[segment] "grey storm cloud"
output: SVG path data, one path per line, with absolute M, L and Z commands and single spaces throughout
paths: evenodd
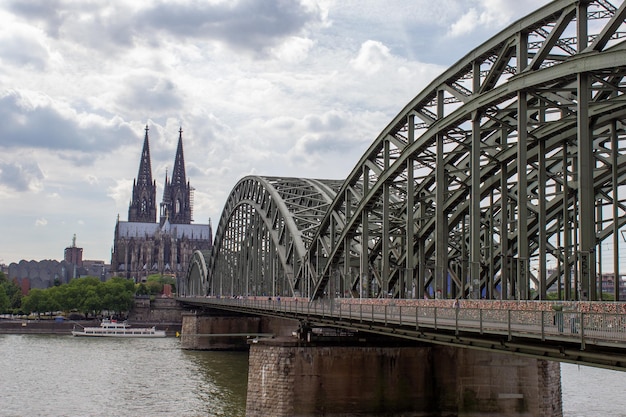
M 153 29 L 165 31 L 177 36 L 218 40 L 237 48 L 260 50 L 279 43 L 281 39 L 299 32 L 308 24 L 321 21 L 319 12 L 312 11 L 298 2 L 287 0 L 264 1 L 252 0 L 240 0 L 240 1 L 212 4 L 208 2 L 194 1 L 187 4 L 174 4 L 162 1 L 141 12 L 137 21 Z
M 180 109 L 183 105 L 183 100 L 180 91 L 171 79 L 166 78 L 149 74 L 128 76 L 125 80 L 123 85 L 127 86 L 118 101 L 129 108 L 138 109 L 145 112 L 163 111 L 167 112 Z
M 45 177 L 37 164 L 33 162 L 26 162 L 22 163 L 16 162 L 6 162 L 0 161 L 0 184 L 4 185 L 9 188 L 19 192 L 26 191 L 30 188 L 30 184 L 34 182 L 38 182 Z
M 181 39 L 195 39 L 222 42 L 237 50 L 247 50 L 259 53 L 281 42 L 284 38 L 301 32 L 307 25 L 322 22 L 321 12 L 307 7 L 294 0 L 278 0 L 268 1 L 248 0 L 213 2 L 191 0 L 185 3 L 161 1 L 150 3 L 146 8 L 132 9 L 122 3 L 96 2 L 83 3 L 59 0 L 36 0 L 32 1 L 14 0 L 7 4 L 10 11 L 27 20 L 39 22 L 51 37 L 58 38 L 62 34 L 64 38 L 110 52 L 113 48 L 126 47 L 143 38 L 156 47 L 159 43 L 158 34 L 164 34 Z
M 80 44 L 109 55 L 117 51 L 133 45 L 136 35 L 135 31 L 136 27 L 132 14 L 124 3 L 120 3 L 111 5 L 110 2 L 86 2 L 67 0 L 10 0 L 6 6 L 8 10 L 32 24 L 36 22 L 50 37 Z
M 5 38 L 0 44 L 0 55 L 5 63 L 10 62 L 20 67 L 30 67 L 36 70 L 42 71 L 46 69 L 47 62 L 49 58 L 48 51 L 39 43 L 33 39 L 16 34 L 8 38 Z
M 36 20 L 44 23 L 45 28 L 50 35 L 54 37 L 58 36 L 59 29 L 65 18 L 63 3 L 61 0 L 32 0 L 28 1 L 18 0 L 13 0 L 6 3 L 8 10 L 29 20 Z
M 188 163 L 186 167 L 186 173 L 188 177 L 194 178 L 198 178 L 202 177 L 206 175 L 207 174 L 196 165 L 194 164 Z
M 0 147 L 13 148 L 23 147 L 46 148 L 54 150 L 67 150 L 91 152 L 97 152 L 114 149 L 128 141 L 128 139 L 137 136 L 127 126 L 120 124 L 81 126 L 76 119 L 67 118 L 54 108 L 50 106 L 34 106 L 17 93 L 13 92 L 0 98 Z
M 314 116 L 308 116 L 305 120 L 307 128 L 310 131 L 320 132 L 327 131 L 337 131 L 347 125 L 347 121 L 343 117 L 338 114 L 331 113 L 325 115 L 321 117 L 313 115 Z
M 304 151 L 308 154 L 320 154 L 333 153 L 338 154 L 347 152 L 355 147 L 362 147 L 364 142 L 357 139 L 351 140 L 345 140 L 337 137 L 337 133 L 327 133 L 312 135 L 306 138 L 304 142 Z

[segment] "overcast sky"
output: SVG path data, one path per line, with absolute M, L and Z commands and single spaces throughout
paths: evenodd
M 373 140 L 395 115 L 437 75 L 509 24 L 546 4 L 548 0 L 301 0 L 179 0 L 175 1 L 27 0 L 3 0 L 0 7 L 0 263 L 61 258 L 75 233 L 77 246 L 84 248 L 83 258 L 109 261 L 116 219 L 127 220 L 133 180 L 137 176 L 145 126 L 149 126 L 153 176 L 157 183 L 157 204 L 161 201 L 166 172 L 172 172 L 179 130 L 182 126 L 187 176 L 195 190 L 194 223 L 213 223 L 215 231 L 227 195 L 240 178 L 249 175 L 344 179 Z

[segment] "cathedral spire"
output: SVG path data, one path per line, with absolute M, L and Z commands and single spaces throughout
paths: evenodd
M 184 158 L 183 152 L 182 137 L 182 127 L 180 127 L 179 132 L 179 136 L 177 150 L 174 165 L 171 182 L 172 185 L 177 186 L 186 184 L 186 176 Z
M 149 131 L 148 125 L 146 125 L 145 130 L 145 135 L 142 153 L 141 156 L 139 170 L 137 178 L 137 184 L 141 184 L 144 185 L 152 183 L 151 160 L 150 156 L 148 131 Z
M 161 217 L 160 221 L 162 225 L 166 218 L 173 224 L 190 224 L 192 220 L 192 189 L 186 179 L 185 165 L 183 152 L 182 135 L 182 126 L 179 131 L 178 145 L 171 177 L 169 181 L 166 179 L 166 185 L 164 188 L 163 200 L 161 204 Z
M 151 161 L 149 147 L 148 125 L 146 125 L 144 142 L 140 162 L 138 174 L 133 185 L 132 199 L 129 208 L 128 222 L 156 222 L 156 183 L 152 180 Z

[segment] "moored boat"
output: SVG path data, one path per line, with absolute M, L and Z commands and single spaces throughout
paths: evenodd
M 101 323 L 99 327 L 84 327 L 80 329 L 73 328 L 72 333 L 73 336 L 102 337 L 166 337 L 166 332 L 162 330 L 157 330 L 155 326 L 148 328 L 134 328 L 128 325 L 124 322 L 118 322 L 115 320 L 104 319 Z

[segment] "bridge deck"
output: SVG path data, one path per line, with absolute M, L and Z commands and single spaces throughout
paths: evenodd
M 354 300 L 339 299 L 310 302 L 302 299 L 257 297 L 251 298 L 224 298 L 188 297 L 178 299 L 185 305 L 229 310 L 253 314 L 277 316 L 305 321 L 313 325 L 335 327 L 357 331 L 381 334 L 393 337 L 473 348 L 493 350 L 548 359 L 626 371 L 626 316 L 620 313 L 592 312 L 589 303 L 576 309 L 545 310 L 547 303 L 521 303 L 514 308 L 497 308 L 451 307 L 451 300 L 432 301 L 423 304 L 420 300 Z

